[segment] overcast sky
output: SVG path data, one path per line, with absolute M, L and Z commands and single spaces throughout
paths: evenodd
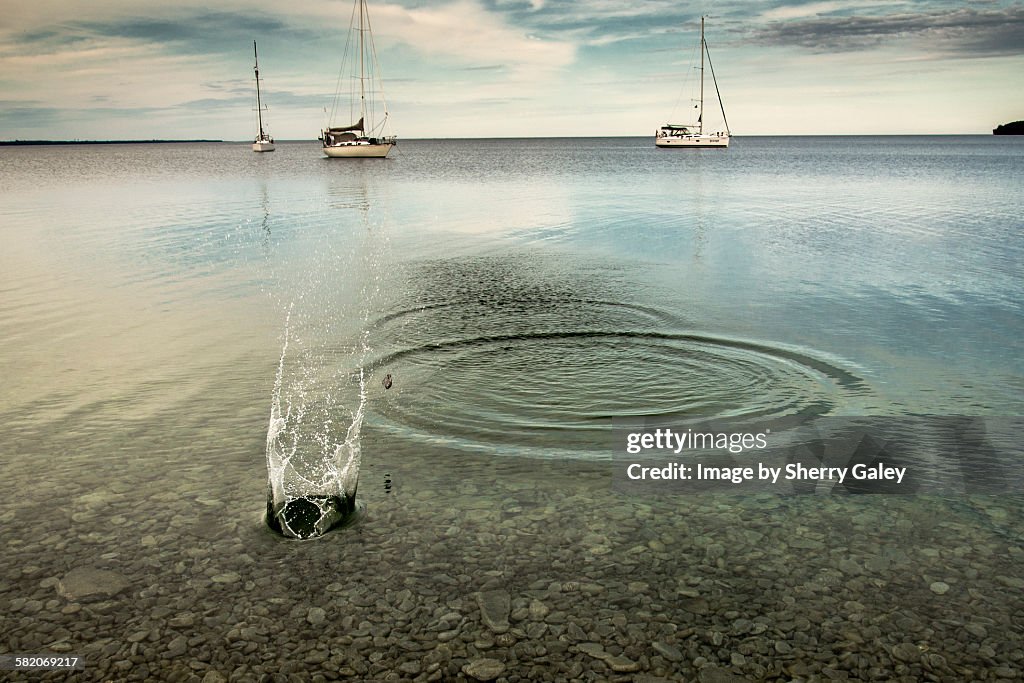
M 707 37 L 730 128 L 737 135 L 795 134 L 988 133 L 998 123 L 1024 118 L 1024 2 L 794 0 L 699 2 L 672 0 L 371 0 L 370 10 L 393 133 L 401 138 L 599 135 L 652 135 L 657 125 L 690 120 L 691 94 L 701 14 L 707 14 Z M 259 40 L 268 132 L 280 139 L 315 139 L 331 105 L 353 6 L 350 0 L 221 0 L 213 10 L 207 0 L 161 4 L 128 0 L 5 0 L 0 17 L 0 139 L 252 138 L 256 130 L 251 41 Z

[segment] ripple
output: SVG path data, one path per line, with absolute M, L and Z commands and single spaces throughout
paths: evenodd
M 611 420 L 618 418 L 649 418 L 664 422 L 721 419 L 770 419 L 794 415 L 817 416 L 832 413 L 846 395 L 864 392 L 864 380 L 835 363 L 802 350 L 749 341 L 694 334 L 635 331 L 571 330 L 522 334 L 478 336 L 424 344 L 390 353 L 376 361 L 373 368 L 393 374 L 396 390 L 381 402 L 380 413 L 397 431 L 454 445 L 500 449 L 585 450 L 606 449 L 610 444 Z
M 563 316 L 569 311 L 585 311 L 588 316 L 599 315 L 603 318 L 608 318 L 611 311 L 633 316 L 629 319 L 652 324 L 663 324 L 677 321 L 678 318 L 654 307 L 613 301 L 575 297 L 569 297 L 546 302 L 558 315 Z M 492 306 L 493 302 L 482 300 L 475 301 L 449 301 L 425 304 L 393 312 L 380 317 L 375 323 L 373 327 L 385 327 L 394 323 L 405 324 L 424 314 L 445 313 L 452 309 L 463 309 L 457 311 L 457 319 L 463 319 L 469 307 L 475 304 L 482 306 Z M 518 301 L 516 308 L 521 311 L 530 310 L 534 304 Z M 509 308 L 508 302 L 502 302 L 504 308 Z

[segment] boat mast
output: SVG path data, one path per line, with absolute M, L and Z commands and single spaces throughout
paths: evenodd
M 262 109 L 259 86 L 258 56 L 256 42 L 254 39 L 254 53 L 255 65 L 254 69 L 255 73 L 257 94 L 257 106 L 259 126 L 259 130 L 260 140 L 265 137 L 264 131 L 262 127 L 262 117 L 261 115 Z
M 365 99 L 365 73 L 364 56 L 365 52 L 364 43 L 364 15 L 366 12 L 365 0 L 360 0 L 359 31 L 360 76 L 360 121 L 365 128 L 365 116 L 366 112 Z M 364 128 L 361 132 L 366 133 Z
M 704 85 L 704 58 L 705 50 L 704 27 L 705 18 L 702 15 L 701 22 L 701 38 L 700 43 L 701 56 L 700 79 L 700 105 L 698 121 L 698 134 L 702 134 L 703 122 Z

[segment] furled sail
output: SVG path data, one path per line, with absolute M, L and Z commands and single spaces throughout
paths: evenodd
M 361 117 L 358 122 L 347 127 L 333 127 L 329 128 L 329 133 L 334 134 L 352 131 L 357 131 L 364 132 L 364 119 Z

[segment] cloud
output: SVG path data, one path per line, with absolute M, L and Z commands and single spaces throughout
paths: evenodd
M 760 14 L 760 19 L 768 21 L 782 21 L 813 16 L 824 13 L 830 13 L 842 4 L 838 2 L 815 2 L 812 3 L 796 5 L 785 5 L 767 10 Z
M 672 0 L 649 0 L 633 3 L 616 0 L 561 0 L 557 2 L 538 2 L 490 0 L 491 6 L 511 24 L 524 27 L 533 34 L 543 36 L 557 36 L 562 40 L 578 45 L 593 47 L 638 40 L 649 40 L 654 36 L 699 25 L 699 12 Z
M 575 57 L 575 45 L 566 41 L 540 38 L 521 27 L 507 23 L 501 14 L 489 11 L 473 0 L 457 0 L 451 3 L 439 6 L 408 8 L 394 4 L 375 6 L 372 12 L 374 33 L 378 44 L 399 42 L 410 47 L 420 54 L 449 58 L 472 64 L 493 64 L 496 56 L 500 56 L 505 64 L 512 70 L 557 69 L 571 64 Z
M 6 107 L 4 102 L 0 102 L 0 127 L 8 127 L 21 131 L 15 135 L 9 136 L 5 135 L 3 139 L 12 138 L 29 139 L 35 137 L 42 139 L 84 139 L 91 136 L 83 133 L 84 127 L 96 122 L 108 121 L 112 118 L 127 116 L 140 121 L 148 120 L 152 116 L 160 113 L 160 108 L 138 107 L 129 109 L 105 106 L 92 106 L 76 108 L 64 108 L 33 102 L 7 102 L 15 106 Z
M 926 47 L 932 55 L 989 56 L 1019 56 L 1024 48 L 1024 6 L 982 11 L 966 8 L 953 11 L 891 14 L 884 16 L 820 16 L 790 21 L 775 21 L 751 33 L 749 37 L 754 44 L 776 46 L 798 46 L 818 52 L 836 52 L 865 50 L 887 43 L 914 42 L 916 47 Z
M 333 72 L 340 60 L 348 33 L 351 6 L 348 1 L 324 2 L 297 0 L 286 6 L 255 0 L 242 7 L 237 0 L 227 0 L 214 12 L 190 0 L 141 13 L 123 0 L 112 0 L 91 6 L 88 13 L 77 14 L 66 7 L 52 7 L 54 16 L 47 18 L 24 3 L 21 13 L 0 20 L 0 70 L 16 76 L 26 57 L 47 57 L 50 63 L 70 63 L 82 57 L 94 63 L 107 50 L 117 50 L 124 58 L 137 47 L 133 60 L 175 55 L 206 62 L 211 69 L 239 69 L 251 56 L 251 42 L 255 36 L 267 50 L 266 71 L 273 77 L 311 82 Z M 373 3 L 371 16 L 378 52 L 404 50 L 395 61 L 415 55 L 413 73 L 451 68 L 472 69 L 508 81 L 523 81 L 553 73 L 575 61 L 577 44 L 563 35 L 550 37 L 514 20 L 510 10 L 484 7 L 485 0 L 454 0 L 445 4 L 407 7 L 395 2 Z M 394 71 L 383 58 L 383 73 L 389 81 L 409 75 Z M 16 61 L 5 65 L 5 58 Z
M 295 26 L 273 16 L 254 13 L 212 12 L 179 12 L 160 17 L 151 16 L 100 20 L 73 20 L 63 22 L 58 29 L 52 27 L 25 32 L 15 38 L 15 49 L 47 50 L 58 51 L 77 43 L 123 39 L 149 45 L 156 50 L 186 54 L 220 54 L 238 51 L 240 45 L 250 44 L 253 36 L 272 35 L 278 40 L 306 41 L 316 35 L 312 31 Z
M 0 100 L 0 128 L 21 126 L 26 122 L 31 122 L 31 127 L 43 130 L 51 128 L 55 123 L 61 120 L 62 110 L 56 107 L 48 106 L 40 102 L 32 101 L 8 101 Z
M 237 136 L 238 122 L 248 122 L 253 106 L 252 39 L 259 38 L 265 95 L 279 128 L 306 131 L 310 118 L 319 119 L 324 105 L 330 103 L 335 74 L 349 30 L 350 1 L 295 0 L 286 7 L 261 0 L 241 4 L 236 0 L 226 0 L 214 11 L 192 0 L 140 11 L 136 2 L 106 0 L 78 9 L 50 0 L 18 1 L 13 11 L 0 16 L 0 72 L 9 104 L 0 118 L 0 138 L 23 136 L 25 132 L 74 126 L 76 137 L 139 137 L 151 127 L 202 131 L 201 137 Z M 561 36 L 551 37 L 510 19 L 509 13 L 482 5 L 489 0 L 456 0 L 438 6 L 404 7 L 392 1 L 371 6 L 376 43 L 384 66 L 385 86 L 406 83 L 400 93 L 406 101 L 435 102 L 439 108 L 480 106 L 492 111 L 505 102 L 542 97 L 549 78 L 574 62 L 577 45 Z
M 889 2 L 865 2 L 861 0 L 827 0 L 825 1 L 791 5 L 785 5 L 764 11 L 760 15 L 760 19 L 768 21 L 788 20 L 815 16 L 823 14 L 834 14 L 854 10 L 864 13 L 874 7 L 906 4 L 898 0 L 893 0 Z
M 952 101 L 951 79 L 975 84 L 975 100 L 1016 107 L 1021 97 L 1007 87 L 1024 51 L 1022 0 L 965 3 L 959 0 L 731 0 L 693 5 L 670 0 L 372 0 L 370 8 L 384 83 L 399 135 L 419 135 L 457 129 L 460 134 L 507 134 L 511 126 L 531 126 L 545 134 L 574 131 L 581 111 L 591 120 L 609 120 L 608 131 L 644 131 L 651 111 L 661 111 L 696 44 L 701 9 L 710 9 L 708 36 L 727 100 L 739 98 L 729 115 L 756 121 L 764 131 L 762 83 L 788 77 L 817 84 L 804 94 L 807 111 L 814 111 L 834 84 L 836 102 L 858 82 L 895 92 L 913 91 L 932 111 L 934 102 Z M 220 0 L 177 0 L 170 4 L 140 6 L 137 0 L 98 0 L 86 4 L 54 0 L 8 0 L 0 17 L 0 84 L 7 107 L 0 115 L 0 138 L 20 136 L 29 125 L 73 126 L 78 137 L 145 137 L 152 126 L 191 137 L 239 137 L 253 114 L 252 39 L 259 39 L 261 72 L 275 136 L 308 137 L 331 98 L 348 31 L 352 0 Z M 983 63 L 971 57 L 1017 56 Z M 765 46 L 788 46 L 794 50 L 765 50 Z
M 319 110 L 324 104 L 323 94 L 312 95 L 294 92 L 287 90 L 272 90 L 263 92 L 266 100 L 263 105 L 269 110 L 277 111 L 292 108 Z M 202 98 L 186 101 L 176 105 L 175 108 L 192 109 L 204 111 L 227 110 L 242 110 L 255 109 L 254 94 L 251 91 L 237 94 L 230 97 Z M 269 106 L 268 102 L 272 102 L 273 106 Z

